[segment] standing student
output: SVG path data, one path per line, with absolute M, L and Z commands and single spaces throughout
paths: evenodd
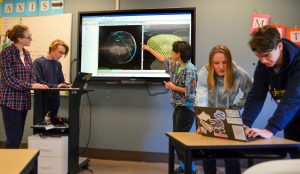
M 229 49 L 224 45 L 217 45 L 211 49 L 209 57 L 209 63 L 203 66 L 200 70 L 198 74 L 197 89 L 196 91 L 195 106 L 210 107 L 215 107 L 236 108 L 241 109 L 244 105 L 246 97 L 251 88 L 252 83 L 251 78 L 247 72 L 233 62 L 231 54 Z M 238 159 L 226 159 L 225 164 L 226 174 L 240 174 L 240 165 Z M 203 160 L 203 166 L 205 174 L 216 174 L 217 170 L 216 167 L 216 160 Z M 240 89 L 243 93 L 240 98 L 236 99 L 239 92 Z M 198 134 L 201 131 L 197 130 Z
M 1 75 L 0 82 L 0 104 L 2 108 L 2 114 L 6 137 L 5 148 L 18 148 L 21 142 L 23 134 L 24 128 L 27 112 L 31 107 L 30 88 L 47 88 L 47 86 L 39 83 L 35 83 L 32 72 L 33 65 L 32 64 L 32 60 L 28 51 L 23 47 L 31 45 L 32 37 L 28 27 L 23 25 L 15 25 L 12 29 L 7 32 L 8 38 L 14 43 L 2 50 L 0 57 L 0 71 Z
M 143 49 L 148 51 L 156 57 L 159 61 L 164 62 L 166 72 L 170 74 L 170 81 L 165 81 L 165 88 L 171 90 L 170 97 L 171 103 L 174 107 L 173 118 L 173 131 L 178 132 L 189 132 L 193 124 L 195 118 L 194 107 L 194 100 L 196 92 L 196 81 L 197 79 L 195 66 L 190 62 L 191 56 L 191 47 L 187 42 L 183 41 L 178 41 L 173 43 L 172 48 L 172 58 L 166 58 L 152 49 L 148 45 L 143 45 Z M 175 173 L 181 173 L 184 171 L 183 156 L 178 156 L 180 161 L 180 165 L 175 171 Z M 193 173 L 196 173 L 196 168 L 193 162 L 192 169 Z
M 247 98 L 244 111 L 242 115 L 245 126 L 245 132 L 250 137 L 254 137 L 259 136 L 265 138 L 270 138 L 279 131 L 283 129 L 285 138 L 297 141 L 300 141 L 299 131 L 300 133 L 300 51 L 300 47 L 294 43 L 286 39 L 281 39 L 280 34 L 276 28 L 268 25 L 257 29 L 251 36 L 249 43 L 250 48 L 255 54 L 259 61 L 254 72 L 254 81 L 253 86 Z M 275 111 L 272 115 L 264 129 L 252 128 L 252 125 L 262 109 L 268 92 L 271 94 L 273 101 L 278 104 Z M 291 154 L 291 158 L 300 157 L 300 152 Z
M 48 54 L 39 58 L 35 59 L 33 63 L 33 72 L 36 77 L 37 81 L 38 82 L 46 85 L 51 88 L 67 88 L 71 87 L 71 85 L 65 82 L 65 81 L 62 70 L 62 66 L 60 62 L 58 61 L 62 56 L 66 56 L 69 52 L 69 48 L 67 44 L 63 41 L 59 39 L 56 39 L 51 43 L 49 47 Z M 59 91 L 53 91 L 46 94 L 46 111 L 49 112 L 50 117 L 53 122 L 54 117 L 56 117 L 59 109 L 60 104 L 60 100 Z

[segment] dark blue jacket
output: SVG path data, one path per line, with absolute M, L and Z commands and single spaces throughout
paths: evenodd
M 246 125 L 251 127 L 253 123 L 261 111 L 268 92 L 269 91 L 274 101 L 278 102 L 278 105 L 273 115 L 269 120 L 267 126 L 264 128 L 270 131 L 274 134 L 278 131 L 284 129 L 291 120 L 295 117 L 300 117 L 300 47 L 290 41 L 286 39 L 282 39 L 283 45 L 283 63 L 279 72 L 280 73 L 275 73 L 274 68 L 269 68 L 259 62 L 256 67 L 254 74 L 254 80 L 252 88 L 248 95 L 242 116 L 243 120 Z

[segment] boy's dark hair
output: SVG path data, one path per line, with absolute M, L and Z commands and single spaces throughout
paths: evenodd
M 180 53 L 181 60 L 185 63 L 189 61 L 191 58 L 191 50 L 192 50 L 190 45 L 188 45 L 190 44 L 184 41 L 177 41 L 173 43 L 172 47 L 172 51 L 177 52 L 175 53 Z
M 281 39 L 279 31 L 274 27 L 270 25 L 267 25 L 259 28 L 251 34 L 251 38 L 248 44 L 249 44 L 250 47 L 252 51 L 260 53 L 263 53 L 268 52 L 276 48 L 279 42 L 281 42 Z

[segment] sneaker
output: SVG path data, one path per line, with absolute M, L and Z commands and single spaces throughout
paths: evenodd
M 174 172 L 174 174 L 184 174 L 184 171 L 180 166 L 176 168 Z M 198 174 L 197 171 L 196 169 L 196 171 L 192 171 L 191 174 Z
M 184 174 L 184 171 L 180 166 L 176 168 L 174 172 L 174 174 Z

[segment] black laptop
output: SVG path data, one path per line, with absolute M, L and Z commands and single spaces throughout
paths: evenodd
M 87 83 L 91 78 L 92 74 L 91 73 L 79 72 L 78 72 L 76 77 L 72 85 L 72 88 L 87 89 L 87 84 L 89 83 Z
M 243 126 L 243 122 L 238 109 L 219 108 L 207 107 L 195 107 L 195 109 L 197 124 L 199 127 L 202 135 L 207 136 L 222 138 L 241 141 L 251 141 L 259 138 L 250 138 L 246 136 Z

